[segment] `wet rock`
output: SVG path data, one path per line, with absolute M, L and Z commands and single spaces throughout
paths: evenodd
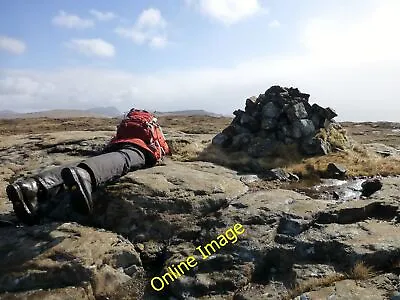
M 263 175 L 263 179 L 271 180 L 288 181 L 290 177 L 290 174 L 284 170 L 280 168 L 276 168 L 278 169 L 273 169 L 266 171 Z
M 313 193 L 317 192 L 319 198 L 324 195 L 332 195 L 334 199 L 344 201 L 359 199 L 361 195 L 361 183 L 364 181 L 359 179 L 348 180 L 344 180 L 329 178 L 321 178 L 320 183 L 314 186 L 310 189 L 310 192 Z
M 362 183 L 361 188 L 362 186 L 362 196 L 368 197 L 370 196 L 381 189 L 383 185 L 381 181 L 377 178 L 373 178 L 375 179 L 369 179 Z
M 311 299 L 308 295 L 304 294 L 302 294 L 299 298 L 299 300 L 311 300 Z
M 239 212 L 242 214 L 247 214 L 252 215 L 255 217 L 267 217 L 261 213 L 269 212 L 273 215 L 277 214 L 282 215 L 284 213 L 288 215 L 297 216 L 298 218 L 309 217 L 313 214 L 321 210 L 323 211 L 328 207 L 329 201 L 312 199 L 309 197 L 293 191 L 280 189 L 272 189 L 274 190 L 260 191 L 244 195 L 231 203 L 232 204 L 239 203 L 249 208 Z
M 344 167 L 339 164 L 335 163 L 329 163 L 326 170 L 327 174 L 330 178 L 341 179 L 345 177 L 347 171 Z
M 289 180 L 297 182 L 300 180 L 299 176 L 293 173 L 290 172 L 288 173 L 289 177 L 288 176 Z
M 396 291 L 397 292 L 394 292 L 390 299 L 391 300 L 400 300 L 400 292 Z

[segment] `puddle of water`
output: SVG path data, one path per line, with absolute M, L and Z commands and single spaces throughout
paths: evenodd
M 352 180 L 344 181 L 346 180 L 326 179 L 322 179 L 320 184 L 313 187 L 317 191 L 325 193 L 333 196 L 335 194 L 338 199 L 336 200 L 345 201 L 355 199 L 359 199 L 361 195 L 361 191 L 362 189 L 361 184 L 365 181 L 361 179 Z
M 318 182 L 316 182 L 312 185 L 306 185 L 294 187 L 294 185 L 292 188 L 307 195 L 308 196 L 314 198 L 330 200 L 345 201 L 359 199 L 361 195 L 361 185 L 364 181 L 363 179 L 349 180 L 325 179 L 322 179 Z
M 330 179 L 322 179 L 320 184 L 315 186 L 314 188 L 318 191 L 319 190 L 330 187 L 339 187 L 344 185 L 348 182 L 344 180 Z

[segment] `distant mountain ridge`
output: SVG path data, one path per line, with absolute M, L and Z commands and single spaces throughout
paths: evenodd
M 119 117 L 123 116 L 123 113 L 113 106 L 107 107 L 97 107 L 84 110 L 72 109 L 60 109 L 43 111 L 24 113 L 20 113 L 9 110 L 4 110 L 0 111 L 0 119 L 32 118 L 66 118 L 89 117 L 99 118 L 110 117 Z M 181 110 L 179 111 L 170 111 L 166 112 L 154 111 L 153 113 L 157 116 L 205 116 L 218 117 L 222 117 L 225 115 L 209 112 L 205 110 Z
M 84 111 L 111 117 L 116 117 L 122 115 L 122 113 L 116 108 L 112 106 L 107 106 L 109 107 L 97 107 L 86 110 Z
M 203 116 L 219 117 L 223 116 L 223 115 L 210 112 L 203 110 L 183 110 L 179 111 L 174 111 L 164 112 L 154 111 L 154 114 L 158 116 Z
M 117 108 L 113 107 L 96 107 L 89 109 L 85 110 L 71 109 L 60 109 L 43 111 L 26 113 L 19 113 L 12 111 L 8 110 L 4 110 L 0 111 L 0 118 L 4 119 L 27 118 L 45 118 L 43 117 L 52 118 L 63 118 L 86 117 L 95 117 L 99 118 L 110 117 L 118 117 L 122 115 L 122 114 Z
M 7 116 L 9 116 L 17 114 L 16 112 L 9 110 L 4 110 L 0 111 L 0 117 Z

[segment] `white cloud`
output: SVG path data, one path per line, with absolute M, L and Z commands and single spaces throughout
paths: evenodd
M 0 50 L 6 51 L 12 54 L 14 54 L 19 55 L 24 53 L 26 49 L 26 44 L 22 41 L 11 37 L 5 36 L 0 36 Z
M 164 18 L 162 17 L 161 13 L 158 9 L 150 8 L 151 9 L 144 10 L 140 15 L 137 21 L 137 26 L 140 28 L 163 28 L 166 26 L 166 22 Z
M 187 5 L 196 7 L 198 9 L 204 14 L 214 19 L 227 25 L 232 25 L 230 24 L 236 23 L 259 13 L 266 10 L 262 8 L 259 0 L 185 0 Z
M 271 28 L 278 28 L 282 25 L 281 24 L 278 20 L 274 20 L 270 22 L 269 21 L 268 27 Z
M 111 12 L 103 12 L 93 9 L 88 12 L 95 17 L 98 21 L 109 21 L 114 19 L 118 17 L 117 16 L 115 13 Z
M 113 57 L 115 54 L 115 47 L 111 44 L 101 39 L 74 39 L 65 44 L 67 47 L 74 50 L 87 56 L 109 57 Z
M 132 39 L 134 43 L 139 45 L 146 44 L 156 48 L 161 48 L 166 46 L 168 42 L 166 31 L 167 23 L 159 10 L 154 8 L 150 8 L 141 12 L 136 21 L 133 27 L 119 27 L 114 30 L 119 35 L 123 37 Z
M 93 20 L 88 19 L 84 19 L 76 15 L 69 14 L 64 11 L 60 10 L 62 11 L 59 11 L 58 15 L 56 16 L 52 19 L 52 23 L 57 26 L 58 26 L 71 29 L 85 29 L 89 28 L 94 27 L 94 23 Z
M 400 4 L 396 1 L 382 1 L 376 9 L 350 23 L 339 18 L 329 20 L 329 16 L 323 17 L 325 21 L 311 20 L 305 28 L 298 28 L 303 32 L 302 39 L 305 49 L 299 49 L 299 55 L 271 56 L 245 61 L 230 67 L 185 69 L 177 71 L 153 72 L 149 74 L 143 74 L 104 69 L 84 68 L 49 71 L 21 70 L 0 70 L 0 109 L 16 109 L 23 107 L 28 109 L 71 108 L 80 108 L 103 105 L 115 105 L 121 110 L 126 110 L 133 106 L 162 111 L 185 109 L 202 109 L 229 114 L 237 108 L 243 108 L 246 97 L 264 92 L 270 86 L 276 84 L 299 87 L 303 91 L 311 94 L 311 102 L 317 102 L 324 106 L 331 106 L 336 109 L 341 120 L 385 120 L 400 121 L 399 116 L 400 106 L 396 94 L 396 89 L 400 84 L 400 53 L 399 42 L 396 38 L 396 29 L 400 27 L 400 19 L 396 14 Z M 286 39 L 296 39 L 289 35 Z
M 150 42 L 150 46 L 154 48 L 162 48 L 166 46 L 167 42 L 167 38 L 164 36 L 156 36 L 152 38 Z
M 141 45 L 146 42 L 148 41 L 148 39 L 147 35 L 143 32 L 133 27 L 134 28 L 129 28 L 119 27 L 115 29 L 115 32 L 119 35 L 123 37 L 132 39 L 135 44 Z

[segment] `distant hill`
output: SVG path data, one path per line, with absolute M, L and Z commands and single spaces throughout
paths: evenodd
M 111 117 L 117 117 L 121 115 L 122 114 L 117 108 L 110 106 L 108 107 L 100 107 L 92 108 L 85 111 L 88 112 L 106 116 Z
M 37 112 L 25 113 L 18 113 L 13 111 L 7 110 L 0 111 L 0 118 L 4 119 L 27 118 L 45 118 L 43 117 L 52 118 L 66 118 L 89 117 L 95 117 L 99 118 L 110 117 L 117 117 L 122 114 L 114 107 L 96 107 L 98 108 L 93 108 L 86 110 L 66 110 L 68 109 L 50 110 Z
M 179 111 L 161 112 L 155 111 L 154 114 L 158 116 L 202 116 L 206 116 L 219 117 L 223 116 L 223 115 L 210 112 L 203 110 L 181 110 L 183 111 Z
M 12 116 L 17 114 L 16 112 L 9 110 L 1 110 L 0 113 L 0 118 Z
M 91 109 L 83 110 L 71 110 L 63 109 L 42 111 L 38 112 L 24 113 L 18 113 L 13 111 L 7 110 L 0 111 L 0 119 L 30 118 L 65 118 L 88 117 L 119 117 L 123 115 L 117 108 L 113 107 L 96 107 Z M 179 111 L 175 111 L 163 112 L 155 111 L 154 114 L 158 116 L 204 116 L 219 117 L 223 117 L 223 115 L 210 112 L 203 110 L 183 110 Z

